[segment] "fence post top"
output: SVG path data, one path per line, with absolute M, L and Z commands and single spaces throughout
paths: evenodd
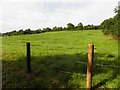
M 88 46 L 95 46 L 93 45 L 95 44 L 92 43 L 88 44 Z
M 27 42 L 27 44 L 30 44 L 30 42 Z

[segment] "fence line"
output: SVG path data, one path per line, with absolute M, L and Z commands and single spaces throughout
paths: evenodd
M 30 49 L 30 46 L 28 45 L 28 43 L 26 45 L 28 45 L 27 47 L 27 68 L 28 68 L 28 70 L 30 72 L 31 71 L 30 62 L 29 61 L 30 61 L 30 50 L 29 50 Z M 119 68 L 120 69 L 120 66 L 107 65 L 107 64 L 94 64 L 94 66 L 99 66 L 99 67 L 110 67 L 110 68 Z M 87 65 L 87 63 L 86 62 L 78 62 L 82 64 L 84 64 Z M 100 49 L 105 49 L 105 48 L 97 48 L 98 49 L 100 50 Z M 31 46 L 34 46 L 34 45 L 31 45 Z M 86 50 L 86 49 L 83 49 L 83 50 Z M 80 49 L 82 49 L 81 47 Z M 30 43 L 29 43 L 30 44 Z M 29 48 L 29 49 L 28 49 Z M 95 48 L 96 49 L 96 48 Z
M 94 64 L 95 68 L 97 66 L 101 67 L 105 67 L 116 68 L 120 69 L 120 66 L 116 66 L 104 64 Z M 87 63 L 85 62 L 77 62 L 81 64 L 87 65 Z
M 61 71 L 55 71 L 57 72 L 64 73 L 72 75 L 73 73 L 68 71 L 64 71 L 60 70 Z M 86 75 L 84 75 L 77 73 L 77 74 L 81 76 L 86 77 Z
M 94 45 L 92 44 L 88 44 L 88 62 L 87 63 L 85 62 L 77 62 L 83 64 L 87 66 L 87 74 L 85 75 L 78 74 L 80 75 L 83 76 L 86 76 L 86 86 L 87 90 L 90 90 L 92 86 L 92 73 L 93 65 L 94 51 Z M 26 42 L 27 51 L 27 55 L 26 53 L 27 57 L 27 69 L 30 74 L 31 71 L 31 63 L 29 62 L 31 62 L 30 58 L 31 60 L 30 51 L 30 42 L 28 42 L 27 44 Z M 107 65 L 99 64 L 94 64 L 95 66 L 104 67 L 118 68 L 120 69 L 120 66 Z M 58 72 L 69 74 L 73 74 L 73 73 L 65 71 L 61 71 L 63 70 L 59 71 L 55 71 Z
M 120 66 L 116 66 L 110 65 L 106 65 L 102 64 L 104 65 L 100 64 L 95 64 L 95 66 L 104 67 L 116 68 L 120 69 Z

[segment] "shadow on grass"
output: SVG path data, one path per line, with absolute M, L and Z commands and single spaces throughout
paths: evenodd
M 120 62 L 117 56 L 116 58 L 114 55 L 110 54 L 101 54 L 95 53 L 96 58 L 95 56 L 94 61 L 93 76 L 99 75 L 98 76 L 100 75 L 98 74 L 104 74 L 102 75 L 101 75 L 100 79 L 101 77 L 100 81 L 98 77 L 98 80 L 99 82 L 92 86 L 92 89 L 94 90 L 98 88 L 120 88 L 119 84 L 120 82 L 118 79 L 117 81 L 119 82 L 114 82 L 113 80 L 117 78 L 118 75 L 120 78 Z M 108 82 L 112 85 L 114 86 L 112 86 L 108 85 L 111 87 L 106 87 Z M 113 84 L 110 83 L 111 81 L 112 83 Z M 109 73 L 108 75 L 106 74 Z
M 73 55 L 68 55 L 66 54 L 62 55 L 44 56 L 32 56 L 31 59 L 31 65 L 32 71 L 31 73 L 27 73 L 26 64 L 26 59 L 25 57 L 21 57 L 20 59 L 12 61 L 8 60 L 3 60 L 3 88 L 85 88 L 86 76 L 85 77 L 86 73 L 87 66 L 84 64 L 79 63 L 82 62 L 87 63 L 87 54 L 79 53 L 77 53 Z M 98 88 L 103 85 L 107 82 L 111 80 L 116 78 L 119 74 L 117 70 L 116 72 L 116 69 L 109 69 L 112 70 L 112 77 L 108 77 L 106 80 L 106 78 L 98 83 L 98 82 L 93 82 L 98 84 L 93 86 L 94 89 Z M 110 55 L 104 55 L 96 53 L 95 55 L 94 62 L 95 63 L 108 63 L 106 60 L 106 58 L 116 58 L 114 56 Z M 93 70 L 93 77 L 102 73 L 107 73 L 107 70 L 99 67 L 98 68 L 94 67 Z M 109 61 L 109 62 L 115 65 L 118 65 L 118 63 L 117 63 L 111 59 Z M 119 81 L 118 83 L 120 83 Z M 103 57 L 105 58 L 102 58 Z
M 120 74 L 117 72 L 115 71 L 115 72 L 113 72 L 112 76 L 110 76 L 102 80 L 103 80 L 96 84 L 96 85 L 92 86 L 92 90 L 96 90 L 97 88 L 101 88 L 101 86 L 105 85 L 107 82 L 109 82 L 115 79 L 118 76 L 117 74 Z M 117 85 L 117 88 L 120 88 L 119 85 Z M 107 87 L 102 87 L 102 88 L 107 88 Z M 115 84 L 119 84 L 120 82 Z M 113 88 L 112 86 L 108 88 L 111 88 L 112 87 Z M 117 73 L 117 74 L 116 73 Z

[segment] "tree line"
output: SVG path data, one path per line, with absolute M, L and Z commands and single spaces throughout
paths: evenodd
M 98 30 L 100 28 L 99 25 L 95 25 L 91 24 L 93 25 L 89 25 L 83 26 L 82 22 L 81 24 L 80 22 L 77 26 L 73 25 L 75 24 L 69 23 L 68 22 L 67 27 L 58 27 L 56 26 L 52 28 L 46 27 L 48 28 L 39 29 L 35 30 L 27 29 L 23 30 L 23 29 L 16 31 L 18 30 L 14 30 L 10 32 L 3 33 L 2 36 L 8 36 L 21 35 L 31 34 L 35 34 L 47 32 L 58 31 L 69 31 L 82 30 Z
M 102 30 L 102 32 L 106 35 L 110 35 L 114 38 L 116 39 L 120 39 L 120 7 L 116 7 L 114 11 L 116 13 L 118 13 L 112 18 L 110 18 L 103 21 L 100 26 Z
M 117 6 L 114 10 L 114 12 L 117 14 L 112 18 L 110 18 L 105 20 L 99 25 L 95 25 L 91 24 L 93 25 L 89 25 L 83 26 L 84 25 L 80 22 L 76 27 L 74 24 L 70 23 L 67 24 L 67 27 L 58 27 L 56 26 L 52 28 L 46 27 L 48 28 L 39 29 L 35 30 L 27 29 L 23 30 L 23 29 L 16 31 L 18 30 L 12 30 L 14 31 L 4 33 L 0 33 L 0 36 L 8 36 L 19 35 L 34 34 L 47 32 L 58 31 L 68 31 L 83 30 L 97 30 L 102 29 L 103 34 L 106 35 L 110 35 L 114 38 L 116 39 L 120 39 L 120 5 L 118 8 Z

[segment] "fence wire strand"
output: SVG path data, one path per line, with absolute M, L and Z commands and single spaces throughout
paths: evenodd
M 120 66 L 116 66 L 103 64 L 93 64 L 96 68 L 97 66 L 100 67 L 105 67 L 116 68 L 120 69 Z M 87 65 L 87 63 L 85 62 L 77 62 L 81 64 Z

